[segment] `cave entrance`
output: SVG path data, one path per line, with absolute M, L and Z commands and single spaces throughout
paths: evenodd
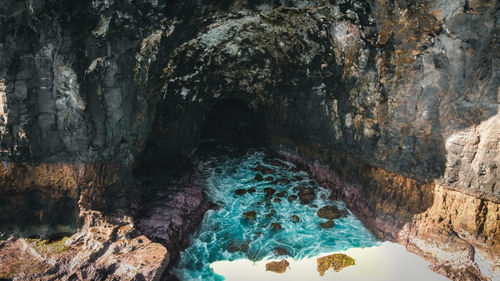
M 264 127 L 263 116 L 259 115 L 244 102 L 235 98 L 225 98 L 216 102 L 205 117 L 205 123 L 202 129 L 200 148 L 212 148 L 221 145 L 232 145 L 242 148 L 246 148 L 264 146 L 267 142 Z

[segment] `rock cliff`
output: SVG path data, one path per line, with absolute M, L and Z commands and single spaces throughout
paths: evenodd
M 457 280 L 489 280 L 500 276 L 500 112 L 500 11 L 497 1 L 484 0 L 422 1 L 390 0 L 287 1 L 263 0 L 188 1 L 148 0 L 132 1 L 6 0 L 0 8 L 0 231 L 6 235 L 0 247 L 0 257 L 20 238 L 36 235 L 46 238 L 61 232 L 79 233 L 84 241 L 92 241 L 91 227 L 107 229 L 108 244 L 87 243 L 85 248 L 95 252 L 79 266 L 50 269 L 45 276 L 104 276 L 84 270 L 90 263 L 100 264 L 123 278 L 139 278 L 132 271 L 111 270 L 110 243 L 134 244 L 135 225 L 147 225 L 142 231 L 161 257 L 141 269 L 133 268 L 147 279 L 159 278 L 169 260 L 169 242 L 163 236 L 172 230 L 152 231 L 150 219 L 133 222 L 134 215 L 153 216 L 155 209 L 139 208 L 151 182 L 140 179 L 150 167 L 168 170 L 170 163 L 189 158 L 201 145 L 211 110 L 223 101 L 239 101 L 259 117 L 254 120 L 268 143 L 295 161 L 301 162 L 339 194 L 379 237 L 398 241 L 433 262 L 435 270 Z M 203 204 L 197 190 L 170 188 L 168 207 L 180 205 L 185 217 Z M 192 196 L 199 199 L 177 202 L 178 196 Z M 129 226 L 133 229 L 121 232 L 119 228 Z M 196 219 L 187 219 L 188 224 L 196 224 Z M 107 261 L 96 261 L 106 255 Z

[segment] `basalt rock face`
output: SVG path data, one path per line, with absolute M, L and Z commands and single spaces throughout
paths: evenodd
M 410 5 L 381 2 L 372 7 L 362 1 L 334 6 L 291 8 L 282 7 L 258 13 L 231 14 L 231 18 L 216 21 L 194 39 L 177 48 L 165 68 L 163 94 L 165 101 L 160 108 L 161 130 L 175 132 L 158 141 L 172 144 L 171 148 L 180 151 L 175 145 L 180 135 L 183 150 L 196 145 L 198 131 L 205 114 L 218 99 L 237 96 L 266 117 L 265 125 L 274 142 L 283 143 L 283 138 L 320 144 L 362 157 L 366 163 L 422 181 L 441 178 L 448 184 L 486 198 L 499 198 L 497 165 L 498 111 L 498 29 L 495 3 L 465 11 L 458 5 L 454 11 L 449 5 L 432 2 Z M 476 33 L 464 26 L 476 26 Z M 477 151 L 482 157 L 476 159 L 473 152 Z
M 0 205 L 0 230 L 27 237 L 33 234 L 47 236 L 58 232 L 89 233 L 88 214 L 95 211 L 120 220 L 139 215 L 137 227 L 152 240 L 175 236 L 170 229 L 155 228 L 155 223 L 165 225 L 170 217 L 180 218 L 203 205 L 198 189 L 189 184 L 161 195 L 172 203 L 155 203 L 149 208 L 141 205 L 156 188 L 144 188 L 133 179 L 144 171 L 190 155 L 198 149 L 210 118 L 223 101 L 239 101 L 256 116 L 247 119 L 277 149 L 296 152 L 312 167 L 322 164 L 324 183 L 334 189 L 380 237 L 399 241 L 436 263 L 436 270 L 456 279 L 491 278 L 493 269 L 473 264 L 478 258 L 493 261 L 500 256 L 498 227 L 500 195 L 500 113 L 500 63 L 500 13 L 497 1 L 428 0 L 424 1 L 260 1 L 124 1 L 6 0 L 0 8 Z M 164 269 L 168 253 L 159 248 L 162 258 L 141 274 L 151 279 Z M 450 264 L 443 253 L 472 253 L 464 263 Z M 187 214 L 161 211 L 169 204 L 187 210 Z M 199 213 L 192 218 L 172 221 L 172 225 L 184 222 L 196 225 Z M 351 185 L 326 175 L 332 170 Z M 123 235 L 113 232 L 111 241 L 119 241 Z M 432 247 L 432 239 L 445 248 Z M 468 211 L 460 212 L 460 205 L 467 206 Z M 106 268 L 112 271 L 112 258 Z M 183 225 L 183 233 L 192 228 Z M 163 246 L 177 243 L 163 241 Z

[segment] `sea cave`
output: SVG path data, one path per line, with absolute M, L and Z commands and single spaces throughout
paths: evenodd
M 456 0 L 392 1 L 340 0 L 223 0 L 143 0 L 135 1 L 3 0 L 0 13 L 0 280 L 136 280 L 177 281 L 312 280 L 375 281 L 425 280 L 500 281 L 500 8 L 497 1 Z

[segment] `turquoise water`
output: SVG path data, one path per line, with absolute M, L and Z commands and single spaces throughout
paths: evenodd
M 322 253 L 344 250 L 355 247 L 370 247 L 378 244 L 377 240 L 347 208 L 343 202 L 329 200 L 330 191 L 323 188 L 310 178 L 306 172 L 296 169 L 293 164 L 276 159 L 269 159 L 264 152 L 254 151 L 238 157 L 225 156 L 209 157 L 199 163 L 198 168 L 206 179 L 208 198 L 219 205 L 220 209 L 207 211 L 197 232 L 190 236 L 190 246 L 182 252 L 179 264 L 171 271 L 182 281 L 200 280 L 198 281 L 224 280 L 223 276 L 217 275 L 210 269 L 210 263 L 222 260 L 235 260 L 244 258 L 256 261 L 262 259 L 282 257 L 278 254 L 286 254 L 295 259 L 315 256 Z M 333 205 L 342 210 L 346 210 L 347 216 L 336 220 L 334 228 L 324 229 L 319 227 L 319 223 L 328 221 L 317 216 L 318 209 L 326 205 Z M 299 185 L 303 187 L 315 187 L 315 198 L 309 205 L 302 205 L 299 200 L 289 201 L 287 197 L 299 193 L 293 188 Z M 263 174 L 254 170 L 259 165 L 275 170 L 274 174 Z M 247 193 L 241 196 L 235 195 L 235 190 L 255 187 L 255 192 L 251 194 Z M 271 198 L 267 198 L 263 188 L 272 188 L 277 190 Z M 244 219 L 243 213 L 256 211 L 255 219 Z M 253 178 L 260 173 L 264 178 L 271 176 L 273 180 L 258 181 Z M 273 229 L 272 223 L 280 223 L 281 229 Z M 294 214 L 301 220 L 295 223 L 291 218 Z M 278 197 L 277 193 L 283 192 L 287 193 L 282 197 Z M 281 202 L 274 202 L 275 198 L 279 198 Z M 283 179 L 276 184 L 277 179 Z

